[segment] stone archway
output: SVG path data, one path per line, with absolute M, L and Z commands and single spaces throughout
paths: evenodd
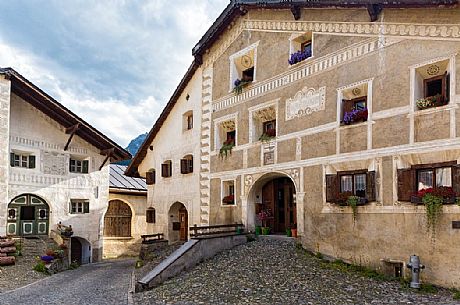
M 180 202 L 176 202 L 171 205 L 168 214 L 168 238 L 169 242 L 182 241 L 188 241 L 188 212 L 184 204 Z
M 14 198 L 8 205 L 7 220 L 7 235 L 25 236 L 47 235 L 49 231 L 49 214 L 50 210 L 48 205 L 45 200 L 35 195 L 29 194 L 23 194 Z
M 77 262 L 80 265 L 91 263 L 91 245 L 86 239 L 76 236 L 72 237 L 71 238 L 71 252 L 70 250 L 71 263 Z
M 271 218 L 265 223 L 271 228 L 272 232 L 279 233 L 284 233 L 286 228 L 295 226 L 297 222 L 297 204 L 296 199 L 297 189 L 296 184 L 291 177 L 284 173 L 280 172 L 272 172 L 263 175 L 252 184 L 247 197 L 247 204 L 246 215 L 243 215 L 243 219 L 246 220 L 246 225 L 249 230 L 254 230 L 256 225 L 262 225 L 257 216 L 260 211 L 269 209 L 271 213 Z

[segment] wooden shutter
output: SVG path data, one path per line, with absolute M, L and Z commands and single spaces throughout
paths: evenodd
M 413 169 L 398 169 L 397 171 L 398 195 L 398 201 L 410 201 L 412 193 L 415 191 L 415 170 Z
M 149 208 L 148 210 L 147 208 L 146 217 L 146 222 L 149 223 L 155 223 L 156 221 L 156 217 L 155 212 L 156 212 L 154 208 Z
M 190 157 L 192 158 L 188 160 L 188 173 L 192 173 L 193 171 L 193 157 Z
M 366 173 L 366 197 L 370 203 L 371 202 L 376 201 L 376 185 L 375 181 L 376 179 L 376 175 L 375 171 L 371 171 Z
M 162 173 L 162 177 L 169 177 L 169 164 L 165 163 L 163 165 L 162 163 L 161 169 Z
M 15 154 L 14 153 L 10 153 L 10 163 L 11 167 L 14 167 L 14 162 Z
M 83 210 L 84 208 L 83 212 L 85 213 L 89 213 L 89 202 L 84 202 L 83 205 L 84 205 Z
M 452 166 L 452 186 L 453 190 L 457 193 L 455 194 L 460 197 L 460 164 L 457 164 Z
M 187 166 L 188 164 L 187 159 L 181 159 L 180 162 L 180 166 L 181 174 L 187 174 L 188 172 L 188 166 Z
M 344 100 L 346 99 L 342 100 L 343 104 L 343 109 L 341 118 L 343 120 L 345 112 L 351 112 L 353 110 L 354 102 L 351 100 Z
M 335 203 L 337 201 L 338 191 L 338 176 L 336 175 L 326 175 L 326 201 Z
M 445 79 L 445 101 L 443 101 L 447 104 L 449 102 L 450 96 L 450 75 L 448 74 L 446 74 Z
M 83 160 L 82 163 L 82 173 L 88 173 L 89 161 L 87 160 Z
M 31 168 L 35 168 L 36 166 L 36 157 L 32 155 L 30 155 L 29 158 L 29 162 L 28 167 Z
M 147 172 L 146 173 L 146 183 L 147 185 L 151 185 L 155 184 L 155 171 L 149 171 Z

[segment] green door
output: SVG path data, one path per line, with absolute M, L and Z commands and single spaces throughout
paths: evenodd
M 21 195 L 12 200 L 8 207 L 7 228 L 7 234 L 10 235 L 28 236 L 39 235 L 47 235 L 49 226 L 49 208 L 45 201 L 38 197 L 33 195 Z

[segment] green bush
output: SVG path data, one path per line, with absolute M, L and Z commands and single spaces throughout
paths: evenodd
M 69 265 L 68 269 L 71 270 L 77 269 L 80 265 L 79 266 L 78 262 L 75 261 L 73 262 Z
M 460 300 L 460 291 L 455 289 L 453 290 L 453 294 L 452 296 L 454 300 Z
M 426 284 L 421 284 L 419 292 L 420 291 L 422 293 L 426 293 L 433 294 L 438 292 L 438 288 L 430 284 L 424 283 Z
M 45 265 L 45 263 L 41 261 L 37 263 L 33 268 L 33 270 L 38 271 L 36 272 L 46 273 L 47 271 Z

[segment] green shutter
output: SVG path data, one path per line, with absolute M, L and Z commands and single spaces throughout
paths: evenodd
M 88 169 L 89 161 L 87 160 L 83 160 L 82 163 L 82 173 L 88 173 Z
M 36 166 L 36 157 L 31 155 L 29 157 L 29 166 L 27 167 L 31 168 L 35 168 Z
M 10 163 L 11 167 L 14 167 L 14 162 L 15 154 L 14 153 L 10 153 Z
M 84 202 L 84 213 L 89 213 L 89 202 Z

